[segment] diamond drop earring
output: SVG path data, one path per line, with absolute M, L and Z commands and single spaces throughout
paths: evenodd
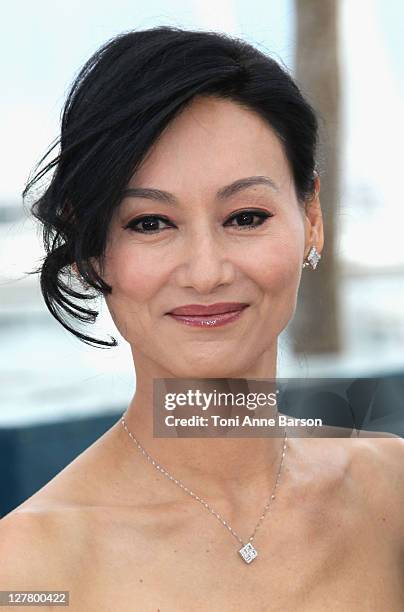
M 310 265 L 313 270 L 316 269 L 317 266 L 321 258 L 321 256 L 318 252 L 315 246 L 312 246 L 307 257 L 302 266 L 302 268 L 306 268 Z

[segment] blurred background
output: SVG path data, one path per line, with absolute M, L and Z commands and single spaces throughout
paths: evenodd
M 285 377 L 378 377 L 394 381 L 396 396 L 401 403 L 404 393 L 404 208 L 401 195 L 401 151 L 404 138 L 403 106 L 404 92 L 404 40 L 401 34 L 404 4 L 398 0 L 229 0 L 182 0 L 137 2 L 118 0 L 112 3 L 99 0 L 60 2 L 42 0 L 10 3 L 4 8 L 0 60 L 2 75 L 0 173 L 0 516 L 4 515 L 39 488 L 118 419 L 131 400 L 135 386 L 130 349 L 119 336 L 102 302 L 100 319 L 90 332 L 100 337 L 115 336 L 120 343 L 116 349 L 100 350 L 82 344 L 56 323 L 43 304 L 37 277 L 25 274 L 39 264 L 43 253 L 38 228 L 24 211 L 20 195 L 31 171 L 58 134 L 61 109 L 69 86 L 83 63 L 102 43 L 122 31 L 166 24 L 187 28 L 212 29 L 242 37 L 287 66 L 320 115 L 321 134 L 319 165 L 322 182 L 321 199 L 325 224 L 325 248 L 317 271 L 304 270 L 295 319 L 282 335 L 279 347 L 278 376 Z

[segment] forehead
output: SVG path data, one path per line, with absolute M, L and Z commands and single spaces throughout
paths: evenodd
M 291 176 L 289 166 L 282 143 L 270 125 L 254 111 L 242 107 L 233 101 L 199 95 L 168 125 L 149 151 L 145 160 L 132 178 L 128 186 L 153 187 L 177 193 L 218 188 L 244 176 L 263 175 L 269 176 L 279 185 L 290 182 Z

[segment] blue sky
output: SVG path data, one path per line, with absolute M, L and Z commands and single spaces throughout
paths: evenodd
M 3 85 L 0 103 L 0 124 L 3 146 L 0 151 L 0 166 L 2 173 L 0 184 L 0 202 L 17 200 L 31 168 L 57 134 L 60 111 L 69 85 L 79 68 L 100 45 L 119 32 L 134 28 L 142 29 L 165 23 L 186 27 L 221 29 L 265 45 L 267 49 L 290 63 L 293 52 L 291 38 L 293 10 L 290 2 L 256 2 L 255 10 L 251 12 L 251 4 L 244 1 L 174 0 L 168 4 L 161 0 L 149 0 L 143 3 L 121 0 L 115 2 L 71 0 L 67 2 L 40 0 L 34 3 L 24 2 L 9 3 L 3 14 L 3 30 L 1 40 L 0 65 Z
M 283 51 L 287 48 L 291 33 L 293 10 L 290 2 L 256 2 L 256 11 L 251 11 L 249 2 L 223 0 L 219 2 L 190 0 L 171 0 L 167 10 L 167 3 L 160 0 L 152 0 L 142 3 L 125 0 L 119 0 L 115 2 L 71 0 L 64 2 L 43 0 L 35 3 L 23 2 L 9 3 L 4 22 L 6 26 L 2 34 L 1 68 L 3 79 L 7 84 L 6 96 L 14 98 L 19 95 L 39 98 L 50 95 L 53 99 L 63 95 L 63 90 L 79 67 L 97 47 L 117 33 L 132 28 L 145 28 L 164 23 L 187 27 L 208 27 L 233 31 L 237 29 L 241 34 L 257 38 L 277 51 Z M 264 14 L 267 18 L 262 20 Z
M 180 26 L 219 29 L 238 35 L 264 48 L 292 69 L 294 44 L 293 25 L 293 1 L 259 0 L 171 0 L 169 4 L 160 0 L 149 0 L 143 3 L 121 0 L 115 2 L 71 0 L 65 2 L 40 0 L 9 3 L 3 13 L 0 61 L 3 86 L 0 104 L 0 125 L 3 145 L 0 151 L 0 202 L 17 202 L 30 170 L 58 132 L 59 116 L 67 88 L 82 64 L 98 46 L 119 32 L 134 28 L 145 28 L 164 23 Z M 357 190 L 366 186 L 367 192 L 390 205 L 399 197 L 398 189 L 389 178 L 389 173 L 398 173 L 401 154 L 400 135 L 404 135 L 399 109 L 404 97 L 404 46 L 401 29 L 404 18 L 404 3 L 398 0 L 340 0 L 342 40 L 341 54 L 345 87 L 343 171 L 344 203 L 352 206 Z
M 131 0 L 34 0 L 16 1 L 3 3 L 0 64 L 2 88 L 0 99 L 0 202 L 21 204 L 19 197 L 30 170 L 58 133 L 59 116 L 68 86 L 85 60 L 106 40 L 125 30 L 164 24 L 221 30 L 238 35 L 265 49 L 292 69 L 294 51 L 293 0 L 148 0 L 142 3 Z M 341 7 L 341 61 L 344 90 L 341 163 L 340 229 L 336 247 L 340 261 L 345 265 L 393 266 L 404 265 L 402 230 L 404 223 L 401 182 L 402 168 L 404 75 L 403 0 L 339 0 Z M 60 370 L 55 354 L 62 350 L 74 368 L 69 371 L 69 415 L 80 414 L 92 405 L 98 414 L 105 400 L 105 388 L 116 403 L 126 402 L 133 387 L 133 373 L 127 370 L 132 357 L 126 342 L 115 351 L 94 351 L 71 338 L 54 324 L 54 328 L 21 326 L 20 333 L 3 334 L 4 373 L 10 374 L 10 385 L 2 385 L 3 399 L 12 409 L 2 412 L 2 419 L 25 420 L 65 418 L 66 373 Z M 354 283 L 342 284 L 341 299 L 346 342 L 351 355 L 348 367 L 358 368 L 360 354 L 380 356 L 378 367 L 391 362 L 394 347 L 398 351 L 392 363 L 402 364 L 402 286 L 402 276 L 378 276 L 378 282 L 369 283 L 370 274 Z M 13 283 L 39 262 L 44 250 L 29 223 L 0 224 L 0 284 L 11 297 L 18 286 Z M 40 302 L 37 280 L 31 276 L 23 279 L 34 284 L 27 302 L 18 297 L 16 308 L 36 309 Z M 102 316 L 97 335 L 107 337 L 113 327 L 101 301 Z M 28 371 L 20 356 L 26 353 L 27 342 L 35 348 L 34 370 Z M 281 371 L 287 376 L 288 355 L 286 342 L 280 354 Z M 384 338 L 381 344 L 372 343 L 372 335 Z M 56 401 L 52 389 L 63 399 L 61 404 Z M 27 384 L 13 384 L 18 379 Z

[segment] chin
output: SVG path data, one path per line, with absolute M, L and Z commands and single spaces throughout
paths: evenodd
M 190 361 L 186 364 L 180 365 L 179 363 L 176 368 L 171 365 L 170 369 L 173 375 L 177 378 L 236 378 L 243 377 L 243 372 L 245 372 L 247 368 L 237 368 L 234 363 L 231 363 L 231 359 L 229 359 L 229 364 L 224 364 L 223 362 L 215 364 L 214 362 L 210 361 L 205 363 L 197 362 L 193 363 Z

